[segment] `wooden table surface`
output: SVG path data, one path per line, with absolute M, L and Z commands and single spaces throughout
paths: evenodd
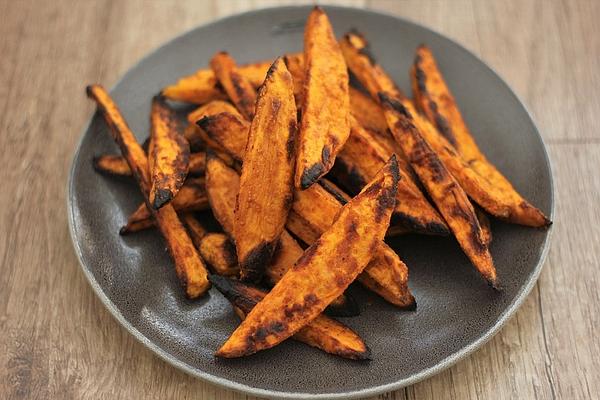
M 142 56 L 165 41 L 193 27 L 228 14 L 288 2 L 278 1 L 37 1 L 0 0 L 0 130 L 1 166 L 0 226 L 5 233 L 0 243 L 0 398 L 125 398 L 177 398 L 240 399 L 246 396 L 210 385 L 183 373 L 158 358 L 129 335 L 103 307 L 81 273 L 68 233 L 65 200 L 67 175 L 74 150 L 85 123 L 94 111 L 92 103 L 84 98 L 84 85 L 96 81 L 109 87 Z M 409 18 L 453 38 L 492 66 L 510 85 L 533 114 L 548 147 L 553 164 L 556 187 L 557 214 L 550 253 L 539 282 L 516 315 L 496 337 L 471 356 L 434 377 L 379 399 L 598 398 L 600 391 L 600 291 L 598 250 L 600 241 L 600 173 L 600 33 L 600 2 L 528 0 L 496 1 L 463 0 L 433 1 L 357 1 L 339 3 L 368 7 Z

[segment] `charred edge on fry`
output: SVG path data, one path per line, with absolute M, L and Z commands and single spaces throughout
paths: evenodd
M 453 146 L 457 147 L 457 141 L 451 127 L 446 119 L 439 112 L 437 104 L 433 101 L 429 95 L 426 84 L 427 76 L 420 66 L 422 59 L 421 55 L 416 55 L 414 63 L 416 83 L 421 95 L 427 97 L 428 101 L 428 106 L 433 114 L 434 123 L 438 130 Z M 422 44 L 419 49 L 424 47 Z
M 394 211 L 392 218 L 393 222 L 398 224 L 412 231 L 420 233 L 436 235 L 437 236 L 448 236 L 450 232 L 447 226 L 440 222 L 424 222 L 412 216 L 402 212 Z
M 245 260 L 239 260 L 242 273 L 241 279 L 246 282 L 257 282 L 261 278 L 266 267 L 273 255 L 277 242 L 262 242 L 253 248 L 247 255 Z
M 173 196 L 171 191 L 167 189 L 161 188 L 156 191 L 154 199 L 153 207 L 157 210 L 172 200 Z
M 312 185 L 313 183 L 317 181 L 322 174 L 324 170 L 324 165 L 321 163 L 315 163 L 309 168 L 304 170 L 302 174 L 301 181 L 301 188 L 306 189 Z
M 232 279 L 214 274 L 209 274 L 208 279 L 223 295 L 226 298 L 237 307 L 247 314 L 252 310 L 259 300 L 251 298 L 248 296 L 241 290 L 243 287 L 241 283 Z

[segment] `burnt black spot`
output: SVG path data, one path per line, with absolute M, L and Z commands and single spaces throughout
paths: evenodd
M 451 127 L 448 122 L 438 111 L 436 103 L 430 100 L 429 106 L 434 114 L 434 122 L 438 130 L 452 145 L 456 147 L 457 141 Z
M 150 137 L 148 137 L 143 141 L 142 146 L 142 148 L 146 154 L 148 152 L 150 141 Z
M 448 226 L 441 221 L 437 222 L 430 221 L 430 222 L 423 221 L 411 215 L 409 215 L 403 212 L 395 212 L 393 215 L 393 221 L 398 224 L 414 232 L 431 235 L 444 236 L 448 236 L 450 233 Z
M 156 191 L 153 204 L 154 209 L 158 210 L 159 209 L 166 204 L 173 198 L 172 193 L 170 190 L 161 188 Z
M 257 282 L 261 279 L 265 269 L 272 257 L 276 244 L 272 242 L 263 242 L 258 245 L 248 253 L 245 260 L 240 260 L 241 278 L 242 280 L 250 282 Z
M 277 71 L 279 63 L 282 57 L 277 57 L 273 63 L 272 63 L 267 72 L 265 79 L 271 79 L 272 75 Z
M 301 188 L 306 189 L 310 186 L 317 181 L 324 171 L 324 165 L 321 163 L 315 163 L 309 168 L 304 170 L 301 177 Z
M 232 265 L 237 265 L 237 260 L 236 249 L 231 240 L 227 239 L 222 243 L 222 248 L 224 259 L 227 265 L 234 266 Z
M 409 119 L 412 119 L 412 116 L 408 110 L 401 103 L 401 102 L 384 92 L 378 92 L 378 96 L 383 107 L 394 110 L 403 116 Z
M 395 191 L 391 190 L 387 190 L 379 196 L 378 199 L 375 211 L 375 222 L 380 223 L 386 215 L 391 210 L 395 207 L 396 201 Z
M 261 299 L 260 295 L 253 297 L 249 295 L 249 288 L 256 290 L 256 288 L 233 279 L 213 274 L 209 274 L 208 279 L 216 289 L 220 292 L 233 304 L 245 313 L 250 312 Z
M 269 327 L 268 330 L 272 332 L 279 333 L 283 332 L 285 329 L 285 325 L 282 323 L 278 321 L 276 321 L 269 325 Z
M 324 146 L 322 150 L 322 154 L 321 157 L 323 165 L 328 165 L 329 159 L 330 159 L 331 151 L 329 147 L 325 146 Z
M 215 118 L 216 117 L 207 115 L 196 121 L 196 125 L 204 130 L 208 130 L 210 127 L 210 126 L 214 121 Z
M 253 336 L 256 342 L 257 341 L 264 341 L 268 335 L 269 334 L 268 330 L 262 327 L 261 327 L 257 329 Z
M 421 56 L 417 56 L 417 58 L 415 61 L 415 75 L 417 87 L 420 92 L 421 96 L 427 93 L 426 80 L 426 76 L 424 72 L 421 68 L 418 67 L 418 63 Z

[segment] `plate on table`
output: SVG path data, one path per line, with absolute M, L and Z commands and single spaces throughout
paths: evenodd
M 361 307 L 361 316 L 340 320 L 358 332 L 371 349 L 372 361 L 360 362 L 345 360 L 292 341 L 246 358 L 227 360 L 214 358 L 214 353 L 240 323 L 226 299 L 214 289 L 197 301 L 186 300 L 159 233 L 151 230 L 124 237 L 118 236 L 119 227 L 142 200 L 136 185 L 95 173 L 91 159 L 101 153 L 119 153 L 100 115 L 94 116 L 85 130 L 72 164 L 68 188 L 68 213 L 73 243 L 84 273 L 106 307 L 130 333 L 165 360 L 188 373 L 218 385 L 259 396 L 294 398 L 310 396 L 347 398 L 369 396 L 399 388 L 429 377 L 469 354 L 491 338 L 516 311 L 537 280 L 547 253 L 551 229 L 534 229 L 492 221 L 493 240 L 491 248 L 503 289 L 500 293 L 488 288 L 452 238 L 406 235 L 388 241 L 410 268 L 410 285 L 418 303 L 417 311 L 400 311 L 359 287 L 349 289 Z M 467 122 L 484 153 L 505 174 L 521 194 L 553 219 L 553 188 L 551 170 L 544 144 L 527 110 L 503 80 L 484 63 L 455 42 L 417 24 L 383 14 L 350 8 L 324 7 L 339 37 L 353 27 L 367 35 L 374 55 L 405 93 L 410 93 L 409 69 L 417 46 L 424 42 L 432 49 Z M 163 45 L 127 72 L 111 93 L 140 142 L 148 133 L 150 99 L 162 88 L 206 65 L 214 53 L 226 49 L 241 64 L 302 50 L 304 24 L 311 7 L 286 7 L 255 11 L 229 17 L 195 29 Z

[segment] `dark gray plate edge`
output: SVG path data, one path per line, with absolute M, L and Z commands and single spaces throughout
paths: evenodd
M 105 307 L 134 338 L 158 355 L 164 361 L 193 376 L 214 384 L 246 394 L 263 397 L 287 399 L 343 399 L 373 396 L 403 388 L 438 374 L 468 356 L 495 336 L 522 304 L 535 285 L 543 268 L 549 251 L 554 226 L 549 227 L 538 262 L 526 285 L 489 330 L 475 341 L 431 367 L 409 377 L 392 383 L 376 386 L 371 388 L 339 393 L 326 393 L 322 394 L 272 391 L 253 387 L 193 369 L 156 345 L 126 320 L 110 299 L 106 295 L 90 271 L 85 267 L 75 225 L 75 211 L 71 200 L 74 194 L 74 177 L 76 161 L 78 161 L 81 146 L 86 132 L 90 129 L 95 113 L 86 125 L 80 137 L 72 160 L 67 183 L 67 197 L 66 201 L 69 230 L 70 235 L 79 264 L 88 282 Z M 523 108 L 534 127 L 538 139 L 544 151 L 545 160 L 549 171 L 551 195 L 550 220 L 555 221 L 555 189 L 552 163 L 545 143 L 529 110 L 500 75 L 495 70 L 473 53 L 452 39 L 428 27 L 416 23 L 404 18 L 369 9 L 324 5 L 324 9 L 351 9 L 388 18 L 393 18 L 413 26 L 430 31 L 433 34 L 447 40 L 458 50 L 478 60 L 499 79 L 513 97 Z M 190 34 L 200 27 L 207 27 L 243 15 L 249 15 L 276 9 L 289 9 L 308 8 L 312 6 L 267 7 L 232 15 L 195 27 L 172 39 L 150 52 L 129 69 L 115 84 L 110 91 L 127 79 L 132 71 L 157 51 Z

